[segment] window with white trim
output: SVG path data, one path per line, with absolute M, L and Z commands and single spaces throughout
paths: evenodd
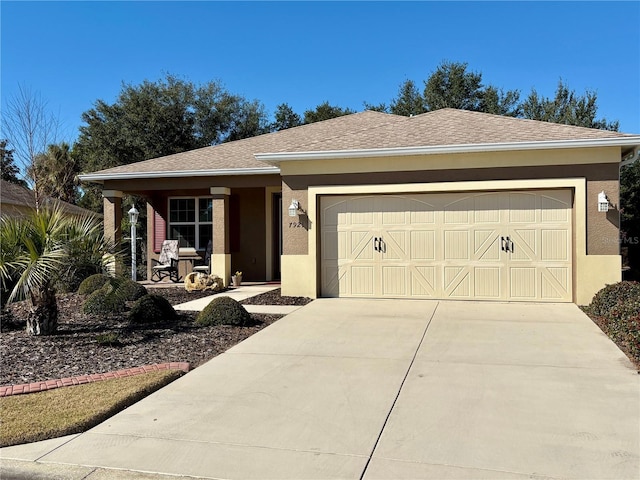
M 169 199 L 169 211 L 168 238 L 174 240 L 179 240 L 179 247 L 184 248 L 194 248 L 197 250 L 202 250 L 206 249 L 208 243 L 212 238 L 212 199 L 205 197 L 177 197 Z

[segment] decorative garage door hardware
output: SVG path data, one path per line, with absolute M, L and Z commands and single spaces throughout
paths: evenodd
M 514 244 L 508 235 L 507 237 L 501 236 L 500 239 L 501 246 L 501 250 L 507 252 L 514 252 Z M 377 252 L 386 253 L 386 245 L 382 237 L 374 237 L 373 240 L 374 250 Z
M 374 246 L 374 250 L 378 252 L 385 253 L 386 251 L 386 245 L 382 237 L 374 237 L 373 242 Z
M 514 250 L 514 246 L 513 241 L 511 241 L 509 236 L 505 237 L 501 236 L 500 238 L 501 244 L 501 250 L 507 252 L 513 252 Z
M 441 193 L 393 195 L 332 196 L 321 198 L 320 250 L 321 254 L 321 296 L 334 296 L 382 298 L 468 299 L 523 301 L 572 301 L 572 193 L 570 189 L 491 192 Z

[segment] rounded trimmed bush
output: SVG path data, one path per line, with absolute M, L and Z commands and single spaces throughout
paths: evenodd
M 595 315 L 603 316 L 607 316 L 618 310 L 623 310 L 625 314 L 631 316 L 640 313 L 640 282 L 630 281 L 624 281 L 614 284 L 608 285 L 595 294 L 588 308 L 589 312 Z
M 88 295 L 83 305 L 83 312 L 87 314 L 103 314 L 118 313 L 124 311 L 126 304 L 125 300 L 119 298 L 114 292 L 118 285 L 118 282 L 111 279 L 108 283 L 104 284 L 101 288 Z
M 251 324 L 251 316 L 242 305 L 230 297 L 226 296 L 217 296 L 199 313 L 196 319 L 196 324 L 203 326 L 225 325 L 246 326 Z
M 177 316 L 176 312 L 167 299 L 159 295 L 147 294 L 138 299 L 133 305 L 129 313 L 129 319 L 131 323 L 141 324 L 148 323 L 152 323 L 169 320 L 174 320 Z
M 103 274 L 94 274 L 84 279 L 80 284 L 78 289 L 78 293 L 84 295 L 88 295 L 103 287 L 105 284 L 109 282 L 111 278 L 107 275 Z
M 134 301 L 148 294 L 147 288 L 130 279 L 124 279 L 120 280 L 113 294 L 125 301 Z

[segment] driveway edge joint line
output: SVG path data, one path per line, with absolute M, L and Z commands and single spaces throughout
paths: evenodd
M 425 327 L 421 338 L 416 348 L 406 372 L 403 378 L 397 393 L 387 414 L 377 438 L 361 474 L 358 480 L 363 480 L 364 477 L 368 469 L 368 467 L 375 452 L 388 422 L 391 414 L 393 411 L 400 395 L 410 371 L 414 363 L 421 346 L 427 333 L 429 327 L 441 302 L 437 302 L 435 307 Z
M 45 462 L 41 462 L 42 459 L 60 448 L 65 445 L 74 440 L 84 433 L 83 431 L 82 433 L 74 434 L 72 438 L 70 438 L 63 443 L 48 451 L 40 456 L 34 460 L 33 459 L 33 463 L 47 463 Z

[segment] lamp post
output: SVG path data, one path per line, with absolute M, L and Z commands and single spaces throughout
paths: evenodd
M 136 229 L 138 218 L 139 213 L 134 204 L 128 212 L 131 228 L 131 279 L 136 282 L 136 241 L 137 233 Z

